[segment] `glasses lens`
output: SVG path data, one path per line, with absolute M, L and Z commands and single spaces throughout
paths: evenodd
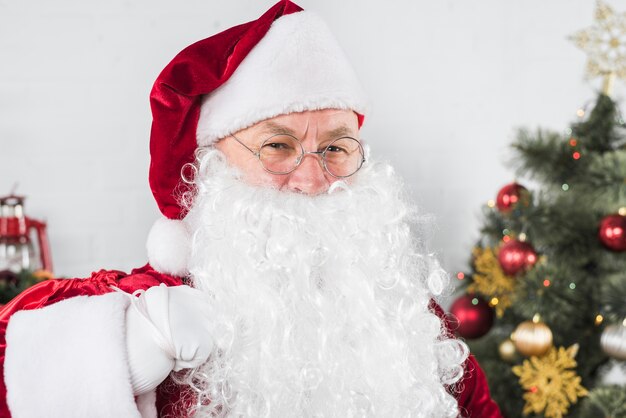
M 364 158 L 364 151 L 359 141 L 353 138 L 348 137 L 344 137 L 335 140 L 326 147 L 323 156 L 327 169 L 333 176 L 340 177 L 347 177 L 357 172 L 362 166 Z
M 275 135 L 263 142 L 259 151 L 260 160 L 266 170 L 278 174 L 285 174 L 293 171 L 296 167 L 303 153 L 302 147 L 296 138 L 289 135 Z

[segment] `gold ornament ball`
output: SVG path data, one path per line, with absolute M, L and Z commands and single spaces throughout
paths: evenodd
M 502 360 L 509 362 L 514 362 L 517 358 L 517 353 L 515 345 L 511 339 L 507 338 L 500 343 L 498 347 L 499 354 Z
M 553 340 L 552 332 L 548 326 L 542 322 L 524 321 L 518 325 L 512 335 L 512 339 L 517 350 L 521 354 L 525 356 L 540 356 L 546 353 L 551 348 Z
M 626 360 L 626 325 L 620 324 L 618 325 L 614 324 L 606 327 L 602 333 L 600 343 L 603 350 L 607 355 L 618 360 Z

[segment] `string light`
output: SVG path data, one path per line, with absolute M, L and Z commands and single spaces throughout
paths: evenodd
M 595 324 L 596 326 L 600 325 L 603 321 L 604 318 L 603 317 L 601 314 L 598 314 L 595 318 Z
M 526 241 L 527 237 L 527 236 L 524 232 L 520 233 L 518 237 L 520 241 Z
M 509 235 L 510 233 L 511 232 L 507 229 L 503 229 L 502 234 L 505 235 Z
M 492 306 L 496 306 L 499 302 L 499 299 L 497 297 L 493 297 L 490 301 L 490 305 Z
M 544 287 L 549 287 L 551 283 L 552 282 L 548 279 L 545 279 L 543 282 Z
M 568 191 L 569 189 L 569 185 L 566 183 L 564 183 L 561 187 L 563 191 Z
M 477 298 L 473 298 L 471 301 L 472 305 L 476 306 L 477 304 L 478 306 L 479 300 Z
M 537 313 L 533 316 L 532 321 L 532 322 L 536 324 L 539 323 L 541 318 L 540 317 L 539 313 Z
M 487 202 L 487 206 L 491 208 L 494 208 L 495 206 L 495 202 L 494 200 L 490 200 Z
M 572 154 L 573 159 L 576 160 L 580 159 L 581 155 L 579 151 L 578 153 L 577 151 Z
M 574 290 L 576 288 L 576 284 L 572 282 L 569 284 L 569 288 L 572 290 Z
M 570 138 L 569 143 L 570 146 L 575 147 L 577 144 L 577 140 L 574 138 Z
M 621 207 L 620 209 L 619 207 L 618 214 L 622 216 L 626 216 L 626 207 Z
M 511 236 L 505 235 L 502 240 L 506 243 L 508 243 L 510 240 L 511 238 L 509 237 Z
M 576 113 L 576 115 L 580 118 L 584 117 L 585 113 L 584 109 L 578 109 Z
M 572 130 L 571 128 L 567 128 L 565 131 L 566 135 L 570 135 L 572 134 Z
M 456 276 L 458 280 L 463 280 L 465 278 L 465 274 L 462 272 L 458 272 Z

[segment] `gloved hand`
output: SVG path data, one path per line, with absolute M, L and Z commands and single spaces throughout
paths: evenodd
M 150 288 L 138 297 L 132 296 L 133 299 L 126 312 L 126 342 L 132 387 L 135 395 L 149 392 L 164 380 L 172 370 L 177 371 L 186 368 L 192 368 L 200 365 L 206 361 L 213 350 L 214 342 L 211 310 L 207 295 L 188 286 L 169 287 L 163 285 Z

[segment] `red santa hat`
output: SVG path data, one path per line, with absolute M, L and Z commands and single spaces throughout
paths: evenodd
M 185 215 L 179 200 L 183 165 L 194 162 L 194 153 L 198 146 L 207 146 L 220 139 L 263 120 L 288 113 L 332 108 L 354 110 L 357 114 L 361 125 L 365 113 L 366 99 L 353 70 L 330 31 L 320 18 L 287 0 L 281 0 L 255 21 L 236 26 L 193 44 L 181 51 L 165 68 L 157 78 L 150 96 L 153 118 L 150 147 L 151 159 L 149 178 L 150 186 L 158 206 L 165 218 L 157 221 L 150 232 L 147 245 L 149 261 L 155 269 L 164 273 L 179 275 L 186 274 L 187 257 L 189 253 L 189 234 L 184 223 L 179 220 Z

